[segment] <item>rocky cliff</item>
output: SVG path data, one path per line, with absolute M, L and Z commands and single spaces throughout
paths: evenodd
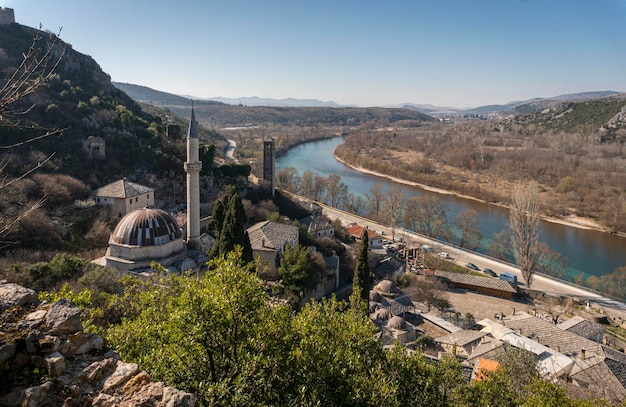
M 196 396 L 180 391 L 151 380 L 147 373 L 140 370 L 137 364 L 122 362 L 116 352 L 106 349 L 100 336 L 83 332 L 79 309 L 69 301 L 64 299 L 54 303 L 41 303 L 35 291 L 12 283 L 0 282 L 0 378 L 0 406 L 154 406 L 183 407 L 196 405 Z

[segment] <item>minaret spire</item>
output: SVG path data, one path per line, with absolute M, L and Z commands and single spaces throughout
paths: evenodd
M 200 249 L 200 203 L 199 180 L 199 174 L 202 168 L 202 163 L 199 159 L 199 143 L 197 131 L 197 123 L 195 117 L 194 107 L 192 102 L 191 116 L 187 138 L 187 160 L 184 164 L 184 168 L 187 175 L 187 246 L 191 249 Z

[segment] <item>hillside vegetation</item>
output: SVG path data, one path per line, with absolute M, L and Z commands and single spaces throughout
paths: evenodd
M 614 232 L 626 232 L 626 159 L 624 155 L 624 143 L 626 135 L 626 98 L 610 97 L 596 100 L 561 104 L 542 112 L 515 116 L 502 121 L 464 121 L 446 125 L 438 124 L 416 128 L 398 128 L 382 131 L 356 131 L 335 151 L 339 157 L 353 165 L 427 185 L 453 191 L 496 203 L 508 204 L 511 188 L 518 180 L 539 182 L 542 192 L 544 214 L 557 217 L 572 215 L 592 218 Z

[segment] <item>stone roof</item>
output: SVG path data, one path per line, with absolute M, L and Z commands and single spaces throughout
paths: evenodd
M 374 288 L 374 289 L 382 294 L 386 295 L 393 294 L 397 294 L 400 292 L 396 286 L 392 281 L 388 280 L 381 280 Z
M 155 246 L 164 244 L 182 238 L 182 231 L 173 217 L 161 209 L 143 208 L 132 211 L 124 216 L 119 222 L 110 237 L 109 243 L 136 246 Z
M 600 324 L 585 319 L 579 316 L 575 316 L 558 325 L 559 328 L 596 342 L 601 342 L 605 331 L 604 327 Z
M 439 343 L 452 345 L 465 346 L 469 344 L 478 340 L 487 335 L 486 332 L 471 330 L 461 330 L 449 334 L 435 339 Z
M 441 271 L 436 269 L 435 274 L 436 277 L 443 278 L 453 283 L 468 285 L 487 288 L 507 292 L 511 292 L 516 293 L 517 291 L 511 284 L 498 278 L 477 276 L 472 274 Z
M 373 269 L 374 274 L 377 278 L 381 278 L 390 275 L 402 272 L 405 267 L 405 263 L 398 260 L 392 257 L 384 257 Z
M 91 195 L 95 196 L 115 198 L 128 198 L 133 197 L 154 191 L 154 189 L 149 187 L 132 182 L 125 178 L 106 185 L 93 191 Z
M 266 251 L 277 251 L 286 243 L 291 243 L 298 240 L 298 236 L 299 230 L 297 226 L 268 221 L 264 221 L 256 224 L 247 229 L 248 234 L 250 241 L 253 250 Z

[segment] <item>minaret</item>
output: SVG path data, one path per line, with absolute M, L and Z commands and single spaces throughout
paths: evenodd
M 187 175 L 187 247 L 190 249 L 200 249 L 200 203 L 199 180 L 199 174 L 202 168 L 202 164 L 199 160 L 199 142 L 197 132 L 197 125 L 193 105 L 192 108 L 191 116 L 187 138 L 187 160 L 184 164 L 184 168 Z

